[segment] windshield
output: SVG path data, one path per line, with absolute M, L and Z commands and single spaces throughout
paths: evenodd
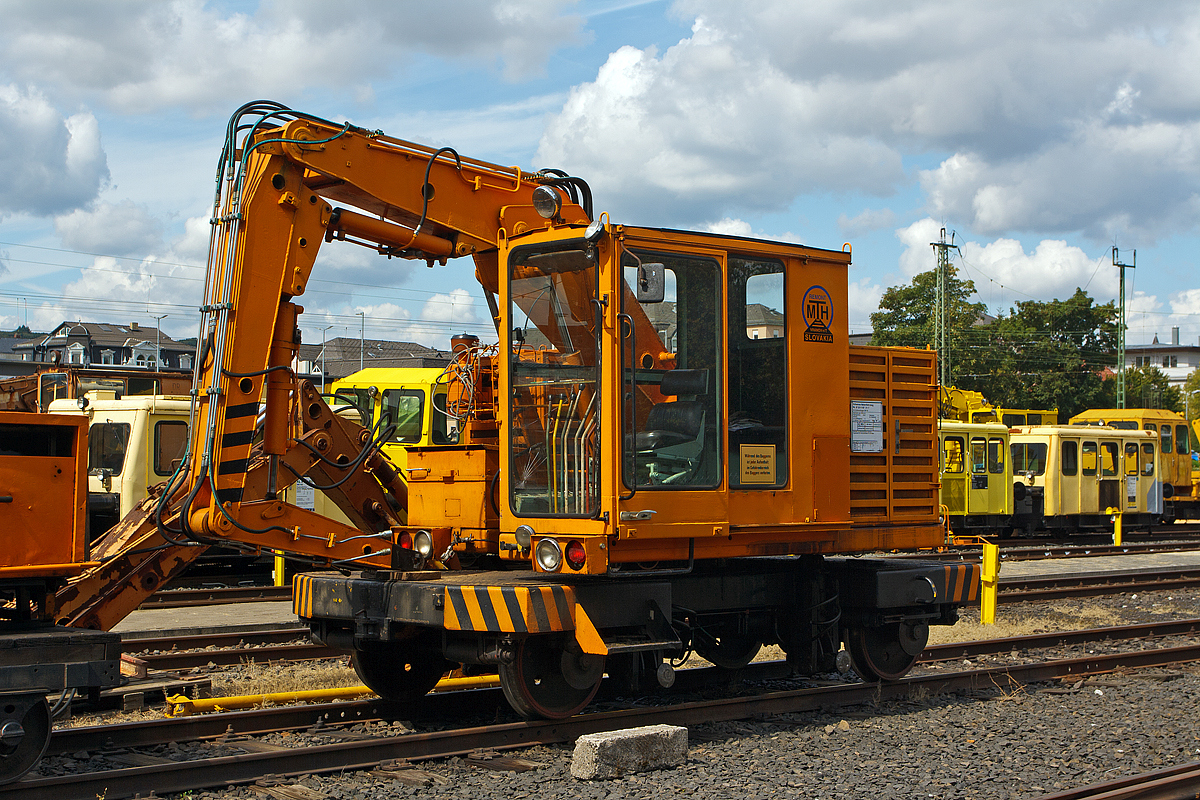
M 540 245 L 514 249 L 509 260 L 509 317 L 512 322 L 509 345 L 512 381 L 510 400 L 511 411 L 510 502 L 513 512 L 522 516 L 554 515 L 589 516 L 598 510 L 599 482 L 599 452 L 600 352 L 597 339 L 597 271 L 593 249 L 582 241 L 556 242 L 552 250 Z

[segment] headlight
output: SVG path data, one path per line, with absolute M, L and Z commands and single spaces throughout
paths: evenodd
M 428 531 L 417 531 L 413 538 L 413 549 L 424 557 L 430 557 L 433 550 L 433 543 L 431 535 Z
M 552 219 L 558 216 L 562 206 L 562 197 L 553 187 L 543 185 L 536 188 L 533 193 L 532 202 L 536 212 L 545 219 Z
M 531 539 L 535 532 L 532 527 L 526 524 L 521 524 L 515 530 L 515 536 L 517 543 L 522 550 L 528 550 L 531 546 Z
M 550 572 L 555 572 L 560 569 L 562 561 L 562 551 L 558 543 L 553 539 L 544 539 L 539 542 L 535 549 L 535 557 L 539 566 L 543 571 Z

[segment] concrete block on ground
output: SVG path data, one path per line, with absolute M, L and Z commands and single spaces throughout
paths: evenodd
M 630 729 L 584 735 L 577 739 L 571 766 L 571 774 L 579 779 L 613 778 L 629 773 L 676 767 L 686 762 L 688 743 L 688 728 L 668 725 L 655 725 Z

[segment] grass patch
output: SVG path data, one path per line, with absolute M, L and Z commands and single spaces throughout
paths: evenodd
M 212 673 L 212 696 L 219 697 L 266 694 L 350 687 L 361 685 L 361 681 L 353 669 L 340 660 L 317 662 L 303 662 L 292 664 L 266 664 L 248 663 L 231 670 Z

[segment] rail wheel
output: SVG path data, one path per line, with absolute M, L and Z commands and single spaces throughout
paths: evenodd
M 916 662 L 928 639 L 928 626 L 922 623 L 897 622 L 878 627 L 858 627 L 849 629 L 846 642 L 854 669 L 864 681 L 897 680 L 905 675 Z
M 432 690 L 451 665 L 443 659 L 438 652 L 417 646 L 409 641 L 399 642 L 373 643 L 354 651 L 352 658 L 353 667 L 364 684 L 381 697 L 389 701 L 404 702 L 418 699 Z
M 532 636 L 518 642 L 513 663 L 499 665 L 499 676 L 504 695 L 514 710 L 524 718 L 538 718 L 560 719 L 574 715 L 587 706 L 597 692 L 604 674 L 605 657 L 581 652 L 573 640 L 546 636 Z
M 0 698 L 0 784 L 6 784 L 18 779 L 34 767 L 42 757 L 50 741 L 51 723 L 50 710 L 44 697 Z
M 719 667 L 730 670 L 740 669 L 749 664 L 762 648 L 762 642 L 747 636 L 734 634 L 717 637 L 697 637 L 696 646 L 697 654 Z

